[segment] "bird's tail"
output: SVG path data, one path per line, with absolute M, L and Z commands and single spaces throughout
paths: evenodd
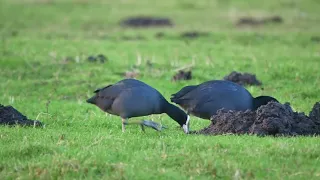
M 170 97 L 171 102 L 178 104 L 179 104 L 183 101 L 182 97 L 192 90 L 196 88 L 196 86 L 186 86 L 176 93 L 171 95 L 171 99 Z
M 270 96 L 259 96 L 254 98 L 254 104 L 253 102 L 254 106 L 254 110 L 258 109 L 260 106 L 265 105 L 272 101 L 280 103 L 279 102 L 277 99 Z
M 87 103 L 94 104 L 96 103 L 96 96 L 94 96 L 86 100 Z

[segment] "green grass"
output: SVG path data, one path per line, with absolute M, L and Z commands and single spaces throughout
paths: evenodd
M 123 78 L 118 74 L 136 67 L 140 72 L 139 79 L 158 89 L 167 99 L 175 92 L 185 85 L 196 84 L 209 80 L 222 78 L 233 70 L 254 73 L 263 84 L 264 89 L 257 87 L 246 87 L 255 96 L 264 94 L 274 96 L 282 102 L 290 102 L 295 110 L 308 113 L 315 102 L 320 100 L 320 75 L 320 42 L 311 41 L 312 37 L 320 36 L 320 4 L 315 0 L 246 1 L 230 0 L 171 1 L 123 0 L 119 1 L 85 0 L 53 0 L 0 0 L 0 103 L 13 106 L 31 119 L 38 119 L 46 124 L 46 128 L 42 129 L 15 127 L 0 127 L 0 179 L 196 179 L 320 179 L 320 141 L 318 137 L 281 138 L 245 136 L 207 136 L 185 135 L 166 114 L 144 117 L 164 124 L 170 128 L 160 133 L 148 128 L 143 134 L 138 126 L 128 126 L 125 133 L 121 133 L 121 121 L 118 117 L 107 115 L 95 107 L 84 102 L 96 88 L 115 82 Z M 125 29 L 119 26 L 118 22 L 125 17 L 140 14 L 170 17 L 175 23 L 174 28 Z M 238 18 L 244 16 L 262 16 L 281 15 L 285 23 L 256 27 L 238 28 L 234 24 Z M 192 73 L 194 78 L 190 81 L 171 82 L 171 78 L 177 68 L 195 63 Z M 209 36 L 191 40 L 180 39 L 180 32 L 195 31 L 208 32 Z M 104 53 L 110 60 L 104 64 L 87 63 L 86 56 Z M 192 116 L 191 123 L 192 130 L 200 129 L 207 126 L 209 122 Z M 145 40 L 124 41 L 122 36 L 144 36 Z M 158 40 L 154 35 L 159 32 L 165 33 L 165 38 Z M 77 58 L 77 62 L 65 62 L 66 57 Z M 146 64 L 147 60 L 153 61 L 153 68 L 148 68 Z

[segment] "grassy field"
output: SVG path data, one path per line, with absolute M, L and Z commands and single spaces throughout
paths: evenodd
M 125 133 L 121 133 L 121 121 L 118 117 L 107 115 L 97 108 L 85 102 L 95 89 L 117 81 L 124 77 L 119 74 L 134 68 L 141 73 L 137 78 L 156 88 L 167 98 L 184 86 L 214 79 L 221 79 L 233 70 L 254 73 L 263 84 L 263 90 L 259 87 L 246 87 L 255 96 L 264 94 L 274 96 L 283 103 L 289 101 L 295 110 L 309 113 L 314 103 L 320 99 L 320 41 L 320 3 L 315 0 L 272 0 L 268 1 L 240 0 L 208 0 L 190 1 L 166 0 L 160 1 L 138 0 L 121 0 L 117 1 L 97 0 L 0 0 L 0 104 L 13 106 L 31 119 L 38 119 L 46 124 L 45 128 L 0 127 L 0 179 L 210 179 L 320 179 L 320 139 L 316 137 L 281 138 L 245 136 L 213 136 L 185 135 L 167 115 L 157 115 L 144 118 L 164 123 L 169 128 L 160 133 L 148 128 L 144 134 L 137 125 L 128 126 Z M 145 15 L 167 17 L 173 21 L 175 26 L 167 28 L 132 29 L 119 26 L 119 21 L 128 16 Z M 285 22 L 278 24 L 271 24 L 254 27 L 235 27 L 236 21 L 242 16 L 265 17 L 274 15 L 281 16 Z M 194 63 L 192 71 L 193 79 L 189 81 L 172 82 L 171 77 L 176 73 L 175 69 Z M 182 39 L 179 34 L 188 31 L 208 32 L 209 36 L 192 39 Z M 110 60 L 103 64 L 88 62 L 86 57 L 103 53 Z M 209 122 L 192 116 L 190 129 L 195 130 L 208 126 Z M 160 39 L 154 36 L 160 32 L 164 33 L 164 37 Z M 153 67 L 147 67 L 147 61 L 153 62 Z M 139 35 L 145 39 L 133 39 Z M 123 36 L 134 38 L 129 40 Z

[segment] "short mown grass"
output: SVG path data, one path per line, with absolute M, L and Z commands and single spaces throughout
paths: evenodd
M 79 1 L 67 0 L 0 0 L 0 30 L 1 34 L 0 49 L 0 104 L 11 105 L 31 119 L 37 119 L 47 124 L 44 128 L 0 127 L 0 179 L 213 179 L 320 179 L 320 137 L 305 137 L 283 138 L 227 135 L 219 136 L 185 135 L 178 125 L 165 114 L 145 117 L 170 127 L 160 133 L 148 128 L 144 134 L 137 125 L 128 126 L 125 133 L 121 133 L 121 122 L 120 118 L 106 114 L 99 109 L 85 102 L 95 89 L 118 81 L 124 77 L 119 74 L 136 68 L 140 73 L 137 78 L 156 88 L 167 98 L 185 85 L 195 84 L 214 79 L 221 79 L 233 70 L 254 73 L 263 84 L 263 88 L 251 86 L 246 87 L 254 96 L 263 95 L 272 95 L 282 102 L 289 102 L 296 111 L 309 113 L 314 103 L 320 100 L 320 47 L 319 40 L 320 25 L 319 2 L 311 0 L 301 1 L 296 0 L 246 1 L 229 0 L 171 1 L 124 0 L 116 1 L 83 0 Z M 118 23 L 122 18 L 141 14 L 167 17 L 172 19 L 175 24 L 173 28 L 158 28 L 138 29 L 122 28 Z M 284 19 L 284 23 L 267 25 L 256 27 L 236 27 L 234 24 L 239 17 L 246 16 L 264 17 L 278 15 Z M 189 81 L 172 82 L 171 78 L 177 68 L 194 64 L 192 71 L 193 79 Z M 182 39 L 179 34 L 187 31 L 209 32 L 208 36 L 192 39 Z M 103 64 L 91 63 L 86 60 L 89 55 L 105 54 L 110 60 Z M 191 129 L 196 130 L 208 126 L 210 122 L 192 116 Z M 124 40 L 123 36 L 142 36 L 146 39 Z M 160 31 L 166 35 L 160 39 L 154 36 Z M 147 61 L 153 62 L 153 67 L 147 66 Z M 67 62 L 68 56 L 75 60 Z

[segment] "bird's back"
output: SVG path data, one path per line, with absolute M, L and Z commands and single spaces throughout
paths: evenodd
M 182 107 L 191 113 L 201 118 L 208 119 L 220 109 L 223 108 L 231 110 L 244 110 L 252 108 L 252 97 L 250 93 L 246 89 L 239 85 L 235 83 L 229 81 L 219 80 L 214 80 L 212 81 L 208 81 L 198 85 L 198 86 L 185 94 L 179 97 L 176 101 Z
M 144 116 L 152 114 L 158 114 L 162 113 L 163 107 L 163 106 L 166 102 L 166 101 L 161 94 L 157 91 L 151 88 L 144 86 L 138 86 L 140 87 L 135 87 L 129 88 L 122 92 L 115 100 L 112 106 L 112 111 L 113 111 L 120 115 L 120 116 L 128 118 L 133 117 Z
M 166 101 L 163 97 L 157 90 L 150 86 L 140 81 L 133 79 L 124 79 L 112 85 L 109 85 L 103 88 L 97 90 L 96 93 L 99 98 L 98 99 L 99 104 L 103 105 L 105 111 L 111 114 L 118 115 L 127 118 L 147 115 L 161 113 L 161 109 L 162 105 Z

